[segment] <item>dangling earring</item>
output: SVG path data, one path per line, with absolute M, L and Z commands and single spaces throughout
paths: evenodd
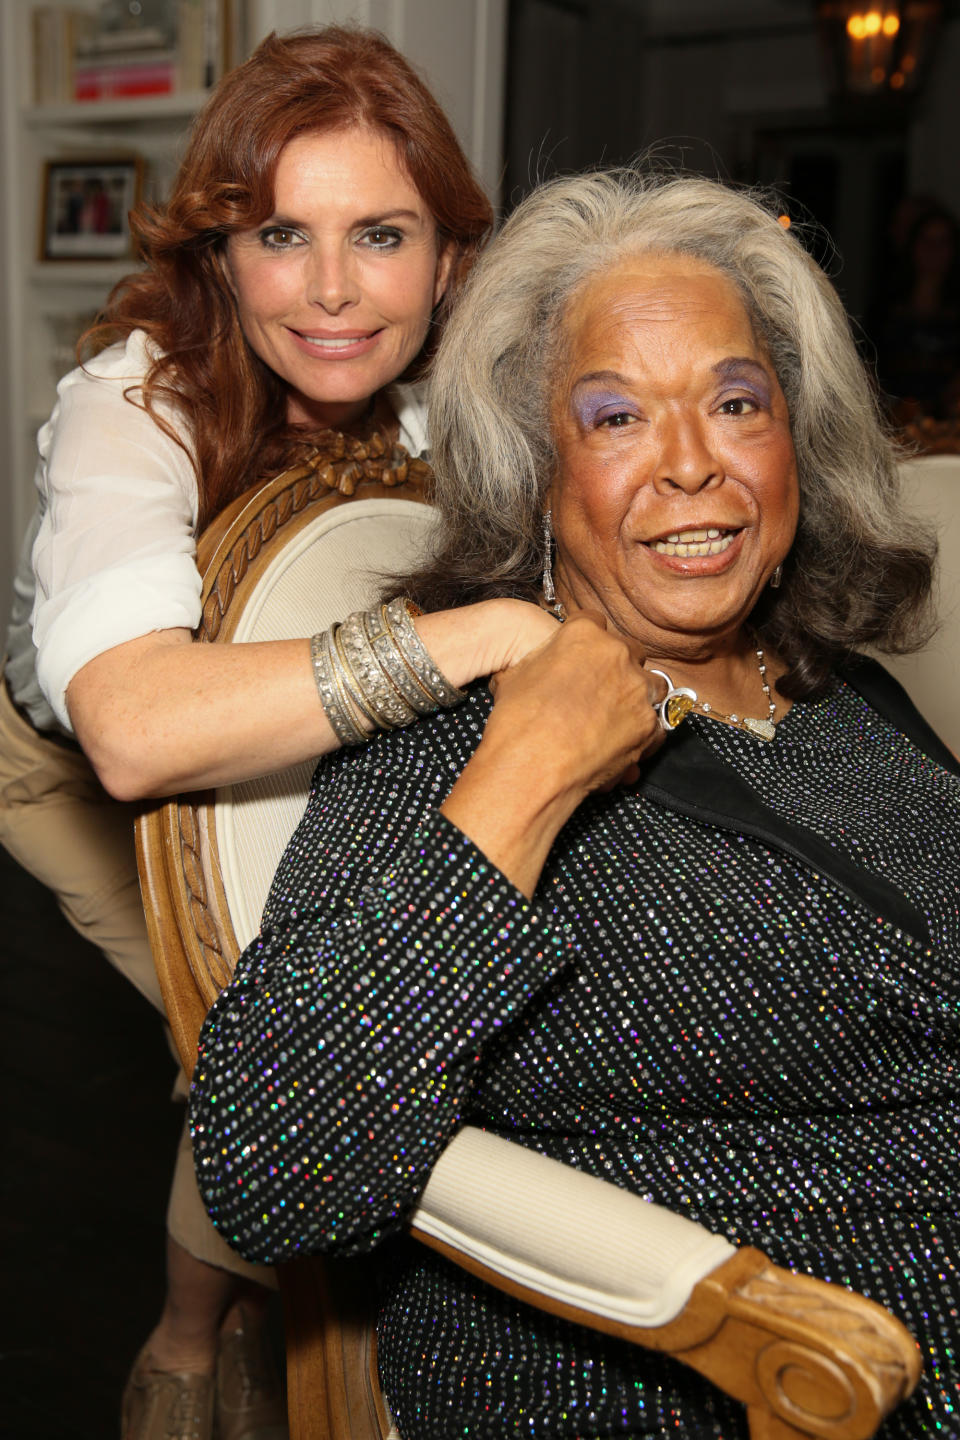
M 543 568 L 542 575 L 542 589 L 547 608 L 560 621 L 566 620 L 566 612 L 561 602 L 557 600 L 553 578 L 552 567 L 554 538 L 552 524 L 552 510 L 547 510 L 542 517 Z
M 779 588 L 781 584 L 783 573 L 783 567 L 782 563 L 776 566 L 770 577 L 769 584 L 770 588 L 775 589 Z

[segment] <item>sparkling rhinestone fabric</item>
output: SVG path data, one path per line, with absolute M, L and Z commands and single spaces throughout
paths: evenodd
M 435 1158 L 462 1119 L 491 1128 L 683 1213 L 790 1266 L 851 1286 L 889 1306 L 918 1336 L 926 1363 L 921 1387 L 880 1432 L 886 1440 L 960 1436 L 957 1377 L 960 957 L 960 786 L 840 681 L 824 701 L 792 708 L 771 744 L 698 716 L 685 723 L 787 823 L 809 830 L 910 900 L 926 921 L 932 943 L 912 937 L 790 854 L 732 830 L 697 822 L 633 789 L 594 798 L 581 807 L 557 842 L 534 903 L 528 904 L 436 810 L 478 741 L 491 702 L 482 686 L 460 708 L 321 764 L 308 810 L 276 877 L 260 939 L 247 950 L 204 1028 L 192 1102 L 199 1183 L 219 1229 L 250 1259 L 281 1260 L 299 1251 L 365 1250 L 395 1231 L 420 1192 Z M 742 1409 L 683 1367 L 553 1320 L 493 1292 L 416 1246 L 387 1245 L 391 1261 L 379 1329 L 381 1375 L 403 1439 L 637 1436 L 746 1440 Z

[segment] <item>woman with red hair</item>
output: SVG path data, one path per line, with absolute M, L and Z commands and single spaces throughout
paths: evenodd
M 141 208 L 130 218 L 146 267 L 119 284 L 82 346 L 83 364 L 62 380 L 54 413 L 39 433 L 38 506 L 19 575 L 0 706 L 0 839 L 20 863 L 50 886 L 70 920 L 162 1010 L 144 926 L 133 853 L 131 801 L 248 778 L 328 751 L 340 743 L 318 698 L 308 638 L 240 646 L 195 646 L 191 634 L 201 615 L 194 538 L 233 498 L 284 469 L 324 430 L 365 438 L 376 430 L 416 455 L 426 446 L 424 403 L 418 383 L 442 318 L 492 225 L 489 205 L 440 107 L 405 60 L 374 31 L 330 27 L 264 41 L 250 59 L 224 79 L 199 116 L 167 204 Z M 188 1137 L 181 1149 L 169 1207 L 168 1292 L 160 1320 L 136 1360 L 124 1397 L 123 1440 L 219 1436 L 219 1440 L 276 1440 L 286 1432 L 275 1388 L 250 1383 L 261 1371 L 262 1270 L 246 1266 L 216 1237 L 198 1202 Z M 498 668 L 543 638 L 554 622 L 531 605 L 509 600 L 478 605 L 468 630 L 440 615 L 418 618 L 417 635 L 455 686 Z

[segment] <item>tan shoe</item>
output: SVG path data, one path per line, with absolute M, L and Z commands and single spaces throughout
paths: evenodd
M 214 1376 L 194 1373 L 161 1371 L 149 1367 L 147 1354 L 144 1349 L 137 1357 L 124 1391 L 122 1406 L 122 1440 L 212 1440 L 214 1421 Z
M 285 1406 L 282 1399 L 276 1368 L 265 1336 L 260 1328 L 248 1330 L 239 1328 L 221 1335 L 216 1377 L 216 1414 L 219 1440 L 289 1440 Z

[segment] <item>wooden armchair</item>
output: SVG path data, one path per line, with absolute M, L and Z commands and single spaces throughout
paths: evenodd
M 902 1325 L 879 1306 L 852 1292 L 776 1268 L 754 1249 L 737 1249 L 684 1218 L 482 1131 L 468 1128 L 459 1133 L 438 1163 L 411 1223 L 412 1235 L 484 1279 L 545 1309 L 680 1358 L 746 1404 L 752 1440 L 865 1440 L 917 1382 L 918 1349 Z M 312 633 L 368 601 L 378 574 L 410 563 L 433 521 L 421 493 L 426 467 L 403 454 L 343 442 L 236 502 L 202 537 L 198 555 L 204 579 L 200 641 L 245 641 Z M 138 821 L 138 856 L 150 935 L 168 1013 L 185 1068 L 191 1073 L 204 1012 L 230 976 L 238 952 L 254 935 L 273 870 L 304 806 L 312 767 L 308 764 L 260 780 L 158 804 Z M 370 1309 L 372 1258 L 363 1262 L 300 1260 L 282 1268 L 290 1429 L 294 1440 L 379 1440 L 393 1432 L 378 1385 Z

